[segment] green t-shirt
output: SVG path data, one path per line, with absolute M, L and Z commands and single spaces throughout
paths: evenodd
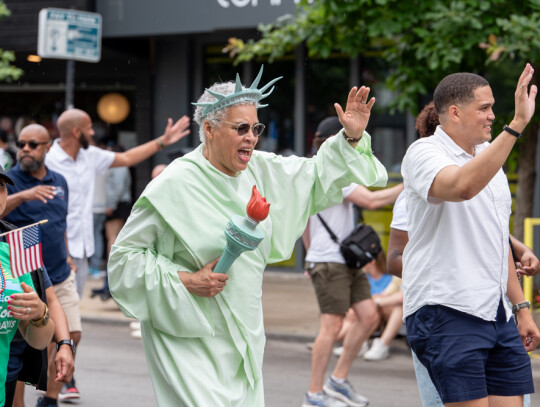
M 24 282 L 33 288 L 34 286 L 30 273 L 23 275 L 17 279 L 13 279 L 10 268 L 9 259 L 9 253 L 8 244 L 4 242 L 0 242 L 0 265 L 2 273 L 0 279 L 0 289 L 5 288 L 0 295 L 0 406 L 3 406 L 5 402 L 5 382 L 7 374 L 7 368 L 9 357 L 10 344 L 17 330 L 19 320 L 9 315 L 7 299 L 14 293 L 23 293 L 20 282 Z

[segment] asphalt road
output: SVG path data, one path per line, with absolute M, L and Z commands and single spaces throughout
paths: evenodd
M 81 400 L 75 404 L 60 403 L 65 407 L 77 405 L 83 407 L 130 407 L 134 406 L 155 407 L 156 405 L 140 339 L 131 338 L 129 328 L 126 324 L 102 323 L 85 323 L 83 338 L 78 351 L 76 367 L 77 384 L 82 396 Z M 383 407 L 412 407 L 421 405 L 413 370 L 412 361 L 408 349 L 403 340 L 396 340 L 393 344 L 391 358 L 381 362 L 368 362 L 358 359 L 353 366 L 349 378 L 358 391 L 370 400 L 370 406 Z M 265 355 L 263 372 L 265 384 L 266 407 L 299 407 L 309 382 L 310 354 L 303 342 L 276 340 L 268 340 Z M 26 407 L 34 407 L 40 393 L 27 386 L 25 397 Z M 540 360 L 535 360 L 533 363 L 536 388 L 540 389 Z M 540 405 L 540 396 L 534 395 L 531 406 Z M 335 363 L 334 357 L 330 363 Z

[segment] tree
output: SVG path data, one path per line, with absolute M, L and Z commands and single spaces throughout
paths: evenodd
M 334 51 L 346 53 L 352 57 L 376 50 L 395 68 L 387 80 L 387 86 L 397 94 L 391 109 L 417 111 L 419 96 L 429 94 L 441 78 L 450 73 L 461 71 L 473 72 L 499 79 L 502 72 L 511 76 L 513 86 L 527 60 L 535 67 L 540 61 L 540 0 L 528 0 L 517 2 L 510 0 L 409 0 L 320 0 L 310 4 L 304 0 L 299 5 L 294 15 L 284 16 L 272 24 L 258 26 L 263 38 L 246 42 L 232 37 L 226 50 L 239 62 L 258 57 L 277 58 L 305 43 L 309 56 L 327 57 Z M 518 168 L 518 184 L 514 234 L 522 239 L 524 219 L 532 214 L 537 136 L 539 128 L 536 116 L 526 130 L 517 148 L 521 150 Z M 513 87 L 503 87 L 498 95 L 500 100 L 503 94 L 513 101 Z M 494 128 L 502 128 L 503 122 L 498 122 Z M 539 71 L 533 80 L 538 82 Z
M 23 71 L 19 68 L 12 65 L 12 63 L 15 59 L 15 54 L 11 51 L 4 50 L 0 48 L 0 81 L 9 81 L 16 80 L 22 75 Z M 2 0 L 0 0 L 0 20 L 5 17 L 9 17 L 12 13 L 10 11 Z

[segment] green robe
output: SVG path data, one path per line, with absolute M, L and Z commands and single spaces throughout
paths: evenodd
M 387 179 L 386 170 L 372 154 L 370 136 L 365 132 L 355 152 L 341 134 L 326 140 L 315 158 L 284 157 L 255 150 L 246 169 L 232 178 L 211 165 L 202 154 L 202 146 L 170 164 L 165 171 L 149 184 L 139 199 L 111 251 L 108 268 L 111 293 L 125 314 L 141 320 L 144 348 L 159 406 L 236 406 L 255 407 L 264 406 L 262 367 L 265 339 L 261 298 L 262 292 L 262 274 L 267 264 L 288 259 L 310 216 L 324 209 L 342 202 L 342 188 L 353 182 L 368 186 L 385 186 Z M 227 223 L 232 214 L 245 215 L 253 184 L 271 205 L 268 218 L 259 224 L 266 236 L 256 250 L 242 253 L 228 271 L 229 279 L 223 292 L 212 298 L 199 297 L 188 292 L 179 279 L 177 271 L 195 272 L 222 254 L 226 242 L 224 232 Z

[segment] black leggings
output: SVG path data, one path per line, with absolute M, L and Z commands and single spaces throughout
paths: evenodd
M 11 407 L 13 402 L 15 392 L 16 388 L 17 380 L 13 380 L 15 381 L 7 382 L 5 384 L 5 402 L 4 407 Z

